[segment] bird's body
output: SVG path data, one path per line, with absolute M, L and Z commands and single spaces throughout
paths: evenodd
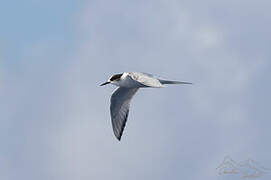
M 124 72 L 126 73 L 118 74 L 111 76 L 109 80 L 101 85 L 105 85 L 110 83 L 115 85 L 119 87 L 119 88 L 115 90 L 111 97 L 111 100 L 110 109 L 112 125 L 114 133 L 118 140 L 120 140 L 127 120 L 129 112 L 130 101 L 139 88 L 144 88 L 148 87 L 155 88 L 159 88 L 164 87 L 164 84 L 192 84 L 187 82 L 174 81 L 162 80 L 154 77 L 150 74 L 137 72 Z
M 123 73 L 119 81 L 113 81 L 112 84 L 113 84 L 120 87 L 130 88 L 134 88 L 151 87 L 163 87 L 163 86 L 158 79 L 155 78 L 150 75 L 144 73 L 134 72 L 129 72 L 127 73 Z

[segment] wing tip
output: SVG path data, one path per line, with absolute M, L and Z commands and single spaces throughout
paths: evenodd
M 119 140 L 117 141 L 121 141 L 121 138 L 123 134 L 125 126 L 126 126 L 127 118 L 128 120 L 129 109 L 128 109 L 125 115 L 123 123 L 121 126 L 121 128 L 119 132 L 118 130 L 114 128 L 114 125 L 113 128 L 114 133 L 115 137 Z M 112 122 L 114 121 L 113 119 Z
M 117 137 L 117 140 L 120 141 L 121 141 L 121 136 Z
M 121 138 L 124 130 L 124 126 L 120 132 L 116 132 L 114 131 L 114 135 L 115 135 L 115 137 L 117 138 L 118 141 L 121 141 Z M 125 126 L 125 125 L 124 125 Z
M 118 141 L 121 141 L 122 133 L 120 134 L 118 134 L 114 132 L 114 134 Z
M 117 131 L 119 130 L 113 128 L 113 130 L 114 134 L 118 141 L 121 141 L 122 133 L 123 135 L 123 129 L 122 127 L 121 131 Z

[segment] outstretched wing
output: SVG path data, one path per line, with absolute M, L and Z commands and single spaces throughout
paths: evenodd
M 129 75 L 132 79 L 144 85 L 144 86 L 151 87 L 163 87 L 163 86 L 159 80 L 157 78 L 153 77 L 153 75 L 145 73 L 135 72 L 130 72 Z
M 130 102 L 134 94 L 137 92 L 138 88 L 127 88 L 121 87 L 114 91 L 114 92 L 111 97 L 110 111 L 111 115 L 112 126 L 113 128 L 114 134 L 118 140 L 120 140 L 126 123 L 128 117 L 129 111 Z

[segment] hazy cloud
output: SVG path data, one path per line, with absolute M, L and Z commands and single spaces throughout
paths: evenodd
M 223 1 L 218 3 L 210 0 L 206 2 L 182 1 L 144 1 L 130 2 L 119 0 L 113 2 L 102 0 L 81 3 L 76 11 L 72 11 L 68 22 L 72 25 L 67 33 L 64 24 L 60 21 L 59 27 L 66 34 L 59 38 L 54 38 L 58 33 L 39 41 L 35 40 L 27 43 L 17 56 L 7 56 L 3 63 L 0 80 L 4 85 L 0 91 L 2 99 L 1 108 L 1 140 L 2 144 L 0 168 L 4 179 L 160 179 L 220 179 L 215 169 L 226 155 L 242 159 L 252 158 L 264 163 L 271 163 L 268 153 L 271 147 L 266 139 L 270 139 L 268 108 L 271 104 L 268 100 L 270 67 L 269 34 L 271 27 L 268 20 L 271 15 L 267 7 L 270 3 L 266 1 L 257 2 L 251 1 Z M 115 139 L 112 132 L 109 111 L 109 98 L 114 88 L 109 86 L 102 88 L 97 86 L 112 74 L 124 71 L 140 71 L 152 73 L 164 78 L 189 81 L 193 82 L 194 86 L 178 86 L 152 90 L 146 89 L 139 91 L 132 102 L 130 115 L 121 143 Z M 20 63 L 10 63 L 17 57 L 21 57 Z

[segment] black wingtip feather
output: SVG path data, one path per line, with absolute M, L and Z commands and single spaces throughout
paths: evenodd
M 119 136 L 116 136 L 116 137 L 120 142 L 121 140 L 121 138 L 124 131 L 124 129 L 126 125 L 127 119 L 128 119 L 129 109 L 125 115 L 125 119 L 123 124 L 121 128 L 121 130 Z

